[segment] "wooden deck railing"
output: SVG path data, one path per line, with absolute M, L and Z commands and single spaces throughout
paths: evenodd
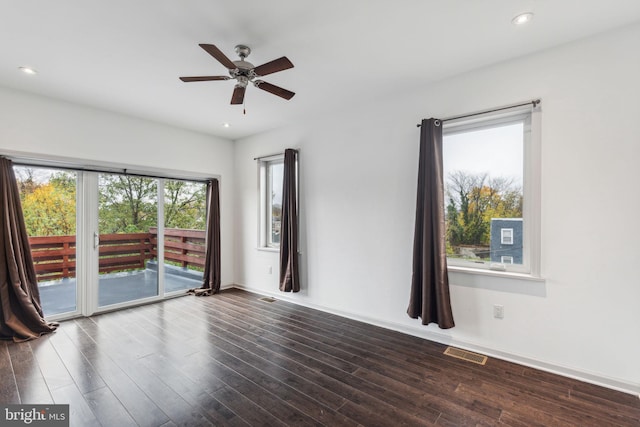
M 99 258 L 99 273 L 105 273 L 145 269 L 147 261 L 157 258 L 157 228 L 151 228 L 149 233 L 107 234 L 100 235 Z M 44 281 L 75 277 L 76 273 L 76 236 L 50 236 L 46 237 L 30 237 L 29 239 L 38 281 Z M 204 268 L 205 240 L 205 232 L 200 230 L 165 229 L 165 245 L 164 256 L 165 262 L 176 263 L 184 267 Z
M 29 237 L 31 251 L 35 266 L 38 281 L 53 280 L 68 277 L 75 277 L 76 259 L 76 236 L 52 236 L 48 237 Z
M 194 230 L 165 228 L 164 233 L 164 257 L 165 261 L 177 263 L 186 268 L 190 267 L 204 268 L 205 246 L 205 231 L 201 230 Z M 152 247 L 152 256 L 157 259 L 157 228 L 151 226 L 150 230 Z
M 127 234 L 104 234 L 100 235 L 99 255 L 99 269 L 100 273 L 104 273 L 124 271 L 128 271 L 146 268 L 146 261 L 152 259 L 150 237 L 150 233 L 131 233 Z

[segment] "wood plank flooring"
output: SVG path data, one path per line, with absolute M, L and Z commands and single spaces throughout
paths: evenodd
M 443 355 L 443 345 L 280 301 L 262 302 L 257 295 L 230 289 L 212 297 L 185 297 L 111 313 L 63 322 L 56 333 L 25 343 L 0 342 L 0 403 L 70 403 L 71 426 L 311 426 L 431 426 L 640 426 L 640 398 L 491 358 L 484 367 Z

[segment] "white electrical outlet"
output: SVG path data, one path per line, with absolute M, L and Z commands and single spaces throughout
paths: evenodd
M 268 269 L 268 274 L 272 274 L 272 266 L 269 266 Z
M 497 304 L 493 306 L 493 314 L 494 318 L 501 319 L 505 318 L 504 317 L 504 306 L 502 305 L 497 305 Z

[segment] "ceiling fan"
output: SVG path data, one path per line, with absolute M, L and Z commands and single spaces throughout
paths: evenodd
M 295 93 L 282 88 L 259 79 L 260 77 L 294 67 L 294 65 L 284 56 L 256 67 L 245 59 L 252 52 L 248 46 L 242 45 L 235 46 L 235 51 L 241 59 L 238 61 L 232 61 L 221 51 L 215 45 L 209 44 L 199 44 L 203 49 L 229 70 L 229 76 L 211 76 L 179 77 L 184 82 L 190 82 L 224 80 L 235 79 L 236 83 L 231 100 L 231 104 L 243 104 L 247 85 L 251 82 L 258 88 L 288 100 L 293 97 Z

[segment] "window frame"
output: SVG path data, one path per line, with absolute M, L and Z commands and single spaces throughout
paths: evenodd
M 273 186 L 272 174 L 270 172 L 271 166 L 279 164 L 284 164 L 284 154 L 281 154 L 258 159 L 259 195 L 259 228 L 258 249 L 275 251 L 279 251 L 280 243 L 273 243 L 272 238 L 272 203 L 270 195 L 274 187 Z
M 535 278 L 540 278 L 540 180 L 541 162 L 540 157 L 541 120 L 539 107 L 524 106 L 502 111 L 474 115 L 470 117 L 450 120 L 443 122 L 443 144 L 446 144 L 446 136 L 513 124 L 519 122 L 523 123 L 523 264 L 499 264 L 488 261 L 480 263 L 473 261 L 451 258 L 447 257 L 448 271 L 485 274 L 513 274 Z

